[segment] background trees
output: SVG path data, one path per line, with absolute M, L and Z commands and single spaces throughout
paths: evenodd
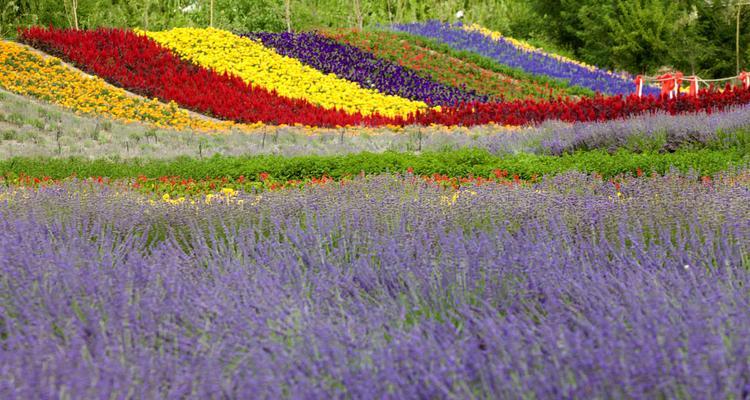
M 0 6 L 0 36 L 13 37 L 18 26 L 43 25 L 89 28 L 100 26 L 139 27 L 150 29 L 162 29 L 174 26 L 205 26 L 209 24 L 212 2 L 214 26 L 239 31 L 267 30 L 280 31 L 287 29 L 287 15 L 292 29 L 302 30 L 320 27 L 372 27 L 379 24 L 419 21 L 429 19 L 452 20 L 456 11 L 464 9 L 465 21 L 478 23 L 539 46 L 607 68 L 637 72 L 653 73 L 661 67 L 668 66 L 710 77 L 735 75 L 735 31 L 738 0 L 212 0 L 4 0 Z M 750 37 L 750 5 L 740 15 L 740 66 L 748 65 Z

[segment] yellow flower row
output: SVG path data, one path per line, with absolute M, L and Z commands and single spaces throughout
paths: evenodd
M 504 36 L 499 32 L 494 31 L 477 24 L 471 24 L 469 25 L 463 25 L 462 29 L 469 32 L 478 32 L 491 39 L 497 41 L 504 39 L 520 49 L 528 52 L 532 52 L 546 55 L 560 61 L 576 64 L 592 71 L 598 70 L 598 68 L 580 61 L 571 59 L 560 55 L 546 52 L 539 48 L 533 46 L 526 42 L 512 38 Z M 606 71 L 613 75 L 615 75 L 610 71 Z
M 261 125 L 242 125 L 227 121 L 214 121 L 193 116 L 172 102 L 165 104 L 155 99 L 148 99 L 128 94 L 122 89 L 111 85 L 97 77 L 90 77 L 61 63 L 59 59 L 53 57 L 43 58 L 20 44 L 0 40 L 0 87 L 19 94 L 33 97 L 57 104 L 81 113 L 103 115 L 125 122 L 144 122 L 160 128 L 183 129 L 191 129 L 205 132 L 226 131 L 233 128 L 245 131 L 256 129 Z
M 295 99 L 304 99 L 312 103 L 329 109 L 336 108 L 352 113 L 358 112 L 364 115 L 370 115 L 376 113 L 389 117 L 406 115 L 428 107 L 424 102 L 414 101 L 395 96 L 381 94 L 377 90 L 365 89 L 354 83 L 338 77 L 334 74 L 327 74 L 308 66 L 293 58 L 283 56 L 255 41 L 218 29 L 179 28 L 161 32 L 139 32 L 146 35 L 162 45 L 171 49 L 184 58 L 205 67 L 210 68 L 220 73 L 230 73 L 239 77 L 249 83 L 274 91 L 282 96 Z

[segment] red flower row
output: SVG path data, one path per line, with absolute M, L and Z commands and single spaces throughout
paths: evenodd
M 432 111 L 418 117 L 420 122 L 447 125 L 459 125 L 470 126 L 494 123 L 509 125 L 525 125 L 541 123 L 546 120 L 560 120 L 568 122 L 605 121 L 641 114 L 660 111 L 673 115 L 703 111 L 710 113 L 723 110 L 729 107 L 750 103 L 750 91 L 739 86 L 735 87 L 727 85 L 724 91 L 718 91 L 711 88 L 700 91 L 697 96 L 681 96 L 674 98 L 649 96 L 640 98 L 635 94 L 625 97 L 621 96 L 586 98 L 578 100 L 560 99 L 553 101 L 518 101 L 502 103 L 479 103 L 450 108 L 445 107 L 439 112 Z
M 561 99 L 550 101 L 521 100 L 501 103 L 475 103 L 443 108 L 439 111 L 431 110 L 404 118 L 389 118 L 377 115 L 367 116 L 322 108 L 303 100 L 285 98 L 263 88 L 249 85 L 237 77 L 193 65 L 148 38 L 129 31 L 116 29 L 101 29 L 89 31 L 31 28 L 21 32 L 20 38 L 30 45 L 71 62 L 88 72 L 99 76 L 111 83 L 141 95 L 158 98 L 163 101 L 173 101 L 186 108 L 218 118 L 250 123 L 261 122 L 272 124 L 300 124 L 325 127 L 355 125 L 378 126 L 385 125 L 434 124 L 471 126 L 492 123 L 507 125 L 527 125 L 553 119 L 569 122 L 602 121 L 659 111 L 675 114 L 702 111 L 713 112 L 737 105 L 750 103 L 750 91 L 739 87 L 728 87 L 723 91 L 704 89 L 697 96 L 655 97 L 622 96 L 585 98 L 579 100 Z

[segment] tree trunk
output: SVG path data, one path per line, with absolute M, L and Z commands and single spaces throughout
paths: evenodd
M 737 9 L 736 32 L 736 72 L 738 76 L 740 73 L 740 48 L 739 44 L 740 30 L 740 23 L 741 9 L 742 3 L 737 3 Z
M 150 0 L 144 0 L 143 22 L 143 28 L 144 30 L 148 30 L 148 18 L 149 4 Z
M 385 0 L 386 7 L 388 15 L 389 23 L 392 24 L 393 24 L 393 14 L 391 8 L 391 0 Z
M 354 14 L 355 20 L 357 24 L 358 29 L 361 30 L 363 29 L 363 17 L 361 7 L 360 0 L 353 0 L 354 6 Z
M 77 10 L 78 0 L 71 0 L 71 7 L 72 17 L 74 29 L 78 30 L 79 28 L 77 14 Z
M 291 0 L 285 0 L 285 19 L 287 27 L 287 31 L 292 33 L 291 20 Z

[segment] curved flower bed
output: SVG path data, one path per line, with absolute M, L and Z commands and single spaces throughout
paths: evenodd
M 402 120 L 383 117 L 376 114 L 366 117 L 359 114 L 349 114 L 341 110 L 326 109 L 304 100 L 285 98 L 263 88 L 245 83 L 242 79 L 197 66 L 185 61 L 147 37 L 129 31 L 105 29 L 85 31 L 33 28 L 22 32 L 21 39 L 33 46 L 71 61 L 85 70 L 124 88 L 145 96 L 158 98 L 164 101 L 174 101 L 184 107 L 224 119 L 251 123 L 258 122 L 273 124 L 301 124 L 315 126 L 380 125 L 404 123 Z
M 472 103 L 456 106 L 419 110 L 404 117 L 385 117 L 376 113 L 368 116 L 317 106 L 304 100 L 284 98 L 273 92 L 247 84 L 240 78 L 191 64 L 144 36 L 121 30 L 65 31 L 34 28 L 23 32 L 21 38 L 42 49 L 65 57 L 87 70 L 136 93 L 168 101 L 172 100 L 185 107 L 226 119 L 244 122 L 263 122 L 273 124 L 301 124 L 313 126 L 388 125 L 423 125 L 470 126 L 490 124 L 515 125 L 533 125 L 548 120 L 559 120 L 570 122 L 603 121 L 656 112 L 664 112 L 672 115 L 703 111 L 709 113 L 730 107 L 750 103 L 750 91 L 736 87 L 727 87 L 724 91 L 702 90 L 696 97 L 680 96 L 674 99 L 650 96 L 640 98 L 634 95 L 546 101 L 519 101 L 499 103 Z M 374 97 L 358 99 L 375 107 L 378 99 L 395 98 L 372 91 Z M 249 39 L 237 37 L 241 41 L 261 46 Z M 243 69 L 253 71 L 249 60 Z M 186 43 L 199 43 L 195 40 L 185 39 Z M 259 70 L 263 65 L 254 65 Z
M 474 101 L 486 102 L 488 97 L 437 82 L 419 75 L 414 71 L 387 60 L 379 58 L 356 47 L 340 43 L 314 32 L 296 33 L 282 33 L 256 32 L 242 35 L 250 38 L 259 40 L 266 46 L 272 48 L 282 55 L 295 58 L 308 65 L 325 73 L 331 73 L 337 76 L 359 84 L 362 88 L 375 89 L 382 93 L 425 102 L 430 105 L 454 105 Z
M 0 42 L 0 86 L 12 92 L 54 103 L 81 113 L 108 116 L 124 122 L 144 122 L 158 127 L 178 129 L 193 129 L 201 131 L 222 131 L 238 126 L 230 121 L 216 122 L 192 116 L 172 102 L 168 104 L 129 95 L 122 89 L 111 85 L 96 77 L 92 78 L 62 65 L 59 59 L 53 58 L 45 59 L 20 45 L 9 42 Z M 249 130 L 252 126 L 239 126 Z
M 293 58 L 283 56 L 272 50 L 252 40 L 235 35 L 229 32 L 210 28 L 206 29 L 181 28 L 162 32 L 147 32 L 146 35 L 162 45 L 173 50 L 182 57 L 204 67 L 212 69 L 221 74 L 226 72 L 241 78 L 250 84 L 257 85 L 291 99 L 302 99 L 327 109 L 342 109 L 349 113 L 359 113 L 365 115 L 380 114 L 388 117 L 405 116 L 427 108 L 426 103 L 382 94 L 375 90 L 362 88 L 357 84 L 317 70 Z
M 321 33 L 339 42 L 350 45 L 413 70 L 436 81 L 489 96 L 493 99 L 513 100 L 518 99 L 541 99 L 569 95 L 568 90 L 562 87 L 553 87 L 515 78 L 483 68 L 473 63 L 465 61 L 420 45 L 423 41 L 422 37 L 412 36 L 407 39 L 399 34 L 383 31 L 363 31 L 351 29 L 325 32 Z
M 632 93 L 635 86 L 631 79 L 622 77 L 597 69 L 593 70 L 579 63 L 570 62 L 542 52 L 531 52 L 501 37 L 495 39 L 478 30 L 467 30 L 437 21 L 431 21 L 424 23 L 398 24 L 390 26 L 391 30 L 406 32 L 439 40 L 457 49 L 472 51 L 495 60 L 503 64 L 522 69 L 530 73 L 568 80 L 570 84 L 585 87 L 598 92 L 611 95 Z M 645 94 L 655 94 L 659 92 L 657 88 L 648 87 L 643 89 Z

